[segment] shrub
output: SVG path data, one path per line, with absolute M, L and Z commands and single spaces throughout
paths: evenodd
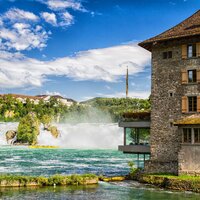
M 37 143 L 37 137 L 39 134 L 39 128 L 40 124 L 38 118 L 37 120 L 37 116 L 33 113 L 29 113 L 29 114 L 22 118 L 19 123 L 18 127 L 17 136 L 17 142 L 23 143 L 27 143 L 31 145 L 33 145 Z

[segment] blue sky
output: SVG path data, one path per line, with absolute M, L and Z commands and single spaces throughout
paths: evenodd
M 98 96 L 105 97 L 125 97 L 125 80 L 126 68 L 128 65 L 130 74 L 129 91 L 131 97 L 147 98 L 150 93 L 150 76 L 151 72 L 150 59 L 150 53 L 143 49 L 137 46 L 137 43 L 162 32 L 175 25 L 191 15 L 199 9 L 200 5 L 200 1 L 194 0 L 0 0 L 0 93 L 17 93 L 33 95 L 40 94 L 59 94 L 79 101 Z

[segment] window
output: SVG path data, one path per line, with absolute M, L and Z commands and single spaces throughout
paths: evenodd
M 175 92 L 171 90 L 169 92 L 168 90 L 169 97 L 174 97 L 174 94 Z
M 187 57 L 189 58 L 196 57 L 196 44 L 191 44 L 187 46 Z
M 192 83 L 196 82 L 197 78 L 197 75 L 196 70 L 188 70 L 188 83 Z
M 172 58 L 172 51 L 166 51 L 168 52 L 163 52 L 163 59 L 167 59 Z
M 196 112 L 197 110 L 197 97 L 195 96 L 191 96 L 193 97 L 188 97 L 188 111 L 191 112 Z
M 183 133 L 182 142 L 185 143 L 191 143 L 192 141 L 192 132 L 191 128 L 183 128 Z
M 200 143 L 200 128 L 194 128 L 194 143 Z

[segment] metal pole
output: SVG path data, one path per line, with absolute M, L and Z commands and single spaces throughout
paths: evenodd
M 124 128 L 124 146 L 126 146 L 126 128 Z

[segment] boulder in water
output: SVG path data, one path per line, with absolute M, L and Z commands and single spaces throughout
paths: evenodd
M 60 135 L 59 131 L 56 126 L 52 126 L 48 128 L 48 129 L 51 133 L 53 137 L 58 138 L 59 134 Z
M 7 143 L 11 140 L 12 140 L 16 137 L 17 133 L 15 130 L 10 130 L 6 132 L 6 137 Z

